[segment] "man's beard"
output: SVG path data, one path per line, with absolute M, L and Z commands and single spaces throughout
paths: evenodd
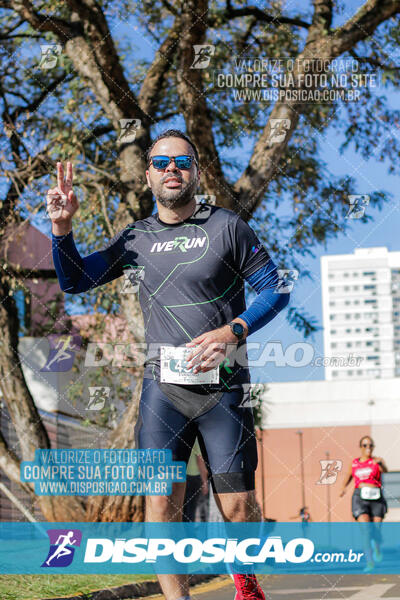
M 182 181 L 182 189 L 177 193 L 173 190 L 164 189 L 163 184 L 161 184 L 159 190 L 157 190 L 155 194 L 156 200 L 160 202 L 164 207 L 169 209 L 182 207 L 186 205 L 193 199 L 197 186 L 197 181 L 193 180 L 185 185 Z M 171 192 L 175 192 L 172 196 Z

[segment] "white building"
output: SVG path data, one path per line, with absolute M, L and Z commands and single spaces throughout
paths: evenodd
M 354 254 L 333 255 L 321 257 L 321 268 L 325 357 L 333 358 L 326 368 L 325 375 L 326 380 L 356 378 L 360 379 L 375 378 L 388 378 L 400 376 L 400 252 L 389 252 L 384 246 L 375 248 L 356 249 Z

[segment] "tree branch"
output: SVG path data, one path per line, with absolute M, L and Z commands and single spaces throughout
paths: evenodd
M 332 32 L 331 56 L 336 57 L 349 50 L 360 41 L 370 36 L 380 24 L 396 14 L 400 13 L 400 0 L 367 0 L 367 2 L 358 10 L 356 14 L 341 27 Z
M 9 274 L 18 279 L 20 278 L 25 279 L 34 279 L 53 280 L 57 280 L 57 275 L 55 269 L 37 269 L 25 268 L 13 265 L 10 263 L 3 264 L 3 268 Z
M 0 40 L 7 40 L 23 38 L 36 39 L 42 39 L 43 37 L 44 36 L 26 33 L 22 33 L 20 34 L 8 35 L 6 34 L 0 35 Z
M 182 15 L 183 21 L 183 31 L 179 45 L 179 69 L 177 73 L 177 91 L 188 134 L 198 148 L 200 159 L 200 167 L 202 174 L 202 185 L 206 193 L 216 195 L 219 205 L 231 208 L 233 203 L 233 190 L 226 180 L 221 166 L 212 131 L 213 122 L 207 105 L 203 79 L 203 69 L 191 68 L 195 58 L 193 50 L 194 45 L 204 44 L 207 26 L 205 19 L 208 9 L 207 0 L 189 0 L 184 6 Z
M 150 115 L 154 114 L 162 94 L 172 60 L 177 50 L 178 45 L 182 28 L 182 19 L 177 17 L 166 38 L 162 44 L 152 64 L 149 69 L 141 87 L 138 99 L 139 104 L 143 112 Z
M 255 6 L 249 6 L 241 8 L 232 8 L 230 0 L 227 0 L 225 11 L 220 15 L 208 18 L 208 26 L 213 27 L 217 21 L 220 23 L 222 17 L 223 23 L 228 22 L 234 18 L 238 18 L 248 16 L 254 16 L 259 22 L 270 23 L 278 25 L 287 24 L 308 29 L 311 25 L 299 18 L 286 17 L 282 15 L 276 16 L 268 15 L 261 9 Z
M 349 54 L 359 61 L 365 61 L 371 65 L 375 67 L 377 67 L 383 70 L 392 72 L 396 72 L 400 71 L 400 67 L 399 67 L 392 65 L 387 65 L 378 60 L 371 57 L 360 57 L 352 48 L 349 52 Z
M 264 196 L 270 182 L 279 171 L 279 163 L 301 115 L 307 105 L 293 102 L 278 103 L 274 106 L 267 123 L 256 144 L 248 165 L 242 175 L 236 182 L 234 188 L 237 196 L 240 200 L 237 211 L 245 219 L 249 219 Z M 295 75 L 301 74 L 304 67 L 302 59 L 324 59 L 328 65 L 330 60 L 348 50 L 359 41 L 370 36 L 378 25 L 400 11 L 400 0 L 368 0 L 362 8 L 342 27 L 332 32 L 329 31 L 332 9 L 330 0 L 315 0 L 313 17 L 303 52 L 296 57 L 296 70 Z M 286 124 L 283 140 L 277 143 L 270 142 L 272 119 L 284 119 Z
M 312 27 L 316 30 L 322 32 L 327 32 L 331 29 L 332 16 L 333 4 L 332 0 L 314 0 L 314 9 L 312 21 Z
M 25 21 L 30 23 L 33 28 L 41 32 L 52 32 L 64 43 L 80 33 L 79 30 L 79 24 L 75 23 L 73 24 L 53 16 L 44 15 L 36 12 L 32 4 L 29 0 L 10 0 L 6 2 L 2 2 L 1 7 L 14 9 Z
M 44 89 L 40 92 L 36 98 L 31 101 L 28 105 L 22 106 L 18 106 L 10 116 L 12 121 L 15 122 L 19 115 L 26 112 L 34 113 L 44 101 L 47 97 L 50 94 L 57 88 L 59 84 L 63 82 L 64 80 L 68 82 L 72 80 L 73 76 L 70 75 L 68 76 L 64 73 L 55 79 Z
M 107 89 L 110 96 L 110 100 L 115 103 L 115 108 L 120 114 L 118 119 L 130 116 L 139 118 L 146 124 L 150 117 L 141 110 L 138 102 L 125 77 L 119 57 L 103 11 L 97 3 L 90 0 L 68 0 L 68 4 L 81 20 L 86 40 L 90 44 L 91 54 L 91 63 L 95 58 L 98 73 Z M 79 72 L 82 72 L 82 64 Z

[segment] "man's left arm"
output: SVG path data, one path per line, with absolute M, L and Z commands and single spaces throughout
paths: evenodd
M 279 293 L 279 276 L 275 265 L 271 259 L 267 264 L 245 278 L 257 293 L 257 296 L 246 310 L 231 321 L 243 324 L 244 330 L 243 339 L 261 328 L 271 321 L 289 302 L 290 293 Z M 227 345 L 234 345 L 239 341 L 232 331 L 230 326 L 227 324 L 219 328 L 207 332 L 195 338 L 185 346 L 189 347 L 198 346 L 200 347 L 193 351 L 188 359 L 188 368 L 195 367 L 194 372 L 205 372 L 215 367 L 225 358 Z
M 231 246 L 232 258 L 232 264 L 236 272 L 254 288 L 257 293 L 257 297 L 247 309 L 231 321 L 241 323 L 245 329 L 241 340 L 270 322 L 289 302 L 289 293 L 279 293 L 279 276 L 275 265 L 254 231 L 242 218 L 236 216 L 227 229 Z M 219 328 L 206 332 L 185 345 L 194 348 L 188 358 L 187 368 L 194 368 L 194 374 L 200 371 L 205 372 L 219 365 L 227 354 L 227 345 L 231 345 L 233 350 L 239 339 L 232 331 L 230 326 L 227 324 Z
M 248 276 L 246 280 L 257 293 L 257 296 L 248 308 L 235 319 L 240 322 L 245 323 L 247 327 L 246 336 L 251 334 L 263 327 L 273 319 L 282 309 L 286 307 L 289 301 L 290 293 L 279 293 L 283 290 L 279 287 L 279 277 L 277 268 L 271 259 L 269 262 L 254 273 Z

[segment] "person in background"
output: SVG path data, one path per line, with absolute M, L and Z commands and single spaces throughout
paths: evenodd
M 372 523 L 367 532 L 368 538 L 366 545 L 367 566 L 364 572 L 369 572 L 373 570 L 375 562 L 381 562 L 382 554 L 380 549 L 381 539 L 380 526 L 375 524 L 381 523 L 387 511 L 387 504 L 382 492 L 382 473 L 389 471 L 382 457 L 373 456 L 374 443 L 371 437 L 367 435 L 362 437 L 359 443 L 361 456 L 354 458 L 350 465 L 339 497 L 343 497 L 350 482 L 354 479 L 355 488 L 352 497 L 352 512 L 354 519 L 358 522 L 367 522 Z
M 290 520 L 294 520 L 300 518 L 301 522 L 303 523 L 307 523 L 311 521 L 312 519 L 307 506 L 305 506 L 300 509 L 298 514 L 289 518 Z
M 290 520 L 300 519 L 301 520 L 303 535 L 306 535 L 308 523 L 312 521 L 310 513 L 307 506 L 302 506 L 304 507 L 301 507 L 298 514 L 292 517 L 290 517 Z

